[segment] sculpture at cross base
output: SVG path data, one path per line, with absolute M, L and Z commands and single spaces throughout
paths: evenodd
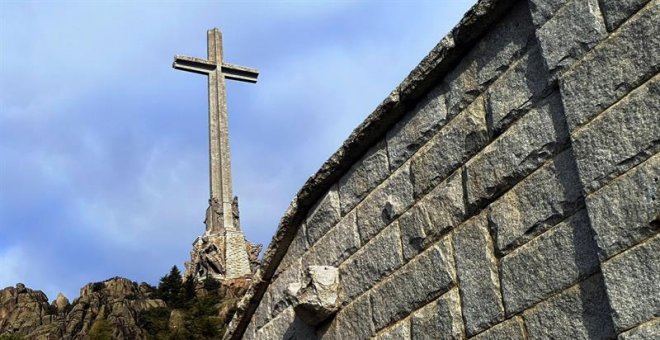
M 205 220 L 206 232 L 195 240 L 191 254 L 191 261 L 186 264 L 186 277 L 195 276 L 202 279 L 209 276 L 219 279 L 232 279 L 251 275 L 251 255 L 254 251 L 240 229 L 237 197 L 233 196 L 232 186 L 225 79 L 256 83 L 259 72 L 254 69 L 225 63 L 223 59 L 222 36 L 218 29 L 214 28 L 207 31 L 207 59 L 196 58 L 177 55 L 174 59 L 173 68 L 181 70 L 206 75 L 208 79 L 209 109 L 209 158 L 210 180 L 210 196 Z

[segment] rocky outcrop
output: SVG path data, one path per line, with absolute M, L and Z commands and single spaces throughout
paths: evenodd
M 140 285 L 127 279 L 116 277 L 103 282 L 89 283 L 80 289 L 80 297 L 69 303 L 68 299 L 60 293 L 51 305 L 46 295 L 40 291 L 27 288 L 22 284 L 0 290 L 0 334 L 14 334 L 30 339 L 85 339 L 96 320 L 105 320 L 111 326 L 113 338 L 118 339 L 145 339 L 147 335 L 138 325 L 138 319 L 140 312 L 156 308 L 167 307 L 162 300 L 153 297 L 154 288 L 144 283 Z

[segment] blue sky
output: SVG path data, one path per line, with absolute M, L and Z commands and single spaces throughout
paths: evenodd
M 47 294 L 52 300 L 59 291 L 74 299 L 84 284 L 117 276 L 154 284 L 175 264 L 182 268 L 195 237 L 204 231 L 203 219 L 208 197 L 207 84 L 204 76 L 174 70 L 170 67 L 175 53 L 206 58 L 206 30 L 218 26 L 223 32 L 225 61 L 260 69 L 259 84 L 228 82 L 228 102 L 234 190 L 240 201 L 242 227 L 250 240 L 267 246 L 286 207 L 301 186 L 341 144 L 351 131 L 368 115 L 458 21 L 475 0 L 417 1 L 75 1 L 26 1 L 0 0 L 0 288 L 22 282 Z

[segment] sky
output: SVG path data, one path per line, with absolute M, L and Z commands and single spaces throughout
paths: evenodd
M 227 93 L 234 193 L 239 197 L 242 229 L 249 240 L 267 246 L 292 198 L 309 176 L 313 175 L 350 134 L 456 24 L 475 0 L 383 1 L 118 1 L 27 1 L 5 0 L 0 1 L 0 289 L 20 282 L 45 292 L 52 301 L 60 291 L 73 300 L 84 284 L 119 276 L 156 285 L 174 264 L 183 270 L 194 239 L 205 231 L 203 221 L 209 193 L 208 164 L 207 79 L 201 75 L 174 70 L 171 66 L 175 54 L 206 58 L 206 30 L 217 26 L 223 33 L 225 62 L 259 69 L 258 84 L 227 81 Z

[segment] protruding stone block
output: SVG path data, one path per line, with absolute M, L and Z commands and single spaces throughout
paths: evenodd
M 337 312 L 340 306 L 339 293 L 340 289 L 339 278 L 339 272 L 337 268 L 329 266 L 310 266 L 306 268 L 306 274 L 302 282 L 289 285 L 289 291 L 295 298 L 294 311 L 299 318 L 310 326 L 316 326 Z

